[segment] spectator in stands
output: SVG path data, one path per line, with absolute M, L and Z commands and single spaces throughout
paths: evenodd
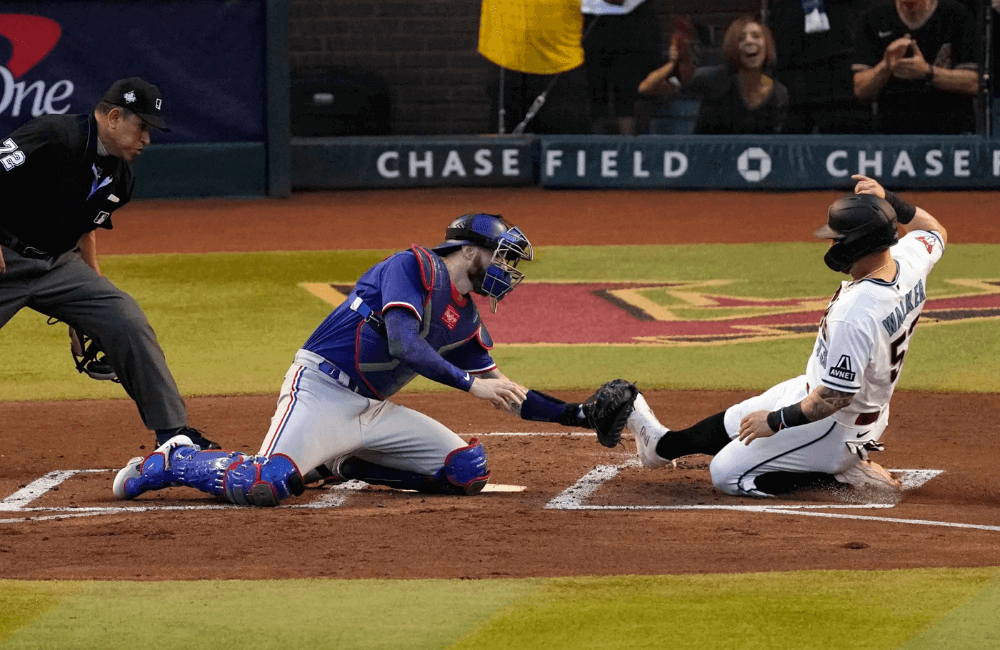
M 582 43 L 583 18 L 580 0 L 482 0 L 478 52 L 494 64 L 487 92 L 490 97 L 494 115 L 500 115 L 498 132 L 510 133 L 520 124 L 541 95 L 545 93 L 544 102 L 525 127 L 525 132 L 544 134 L 589 133 L 591 129 L 586 76 L 583 68 L 584 54 Z
M 662 49 L 660 24 L 653 0 L 582 0 L 582 11 L 584 15 L 584 33 L 585 69 L 590 92 L 590 107 L 594 133 L 633 135 L 637 133 L 636 101 L 639 97 L 638 86 L 647 71 L 653 69 L 661 61 Z
M 701 98 L 696 134 L 764 134 L 781 133 L 786 119 L 789 102 L 788 90 L 781 83 L 765 74 L 764 70 L 775 63 L 776 57 L 774 37 L 768 28 L 751 16 L 741 16 L 730 25 L 725 34 L 722 48 L 726 64 L 693 69 L 690 64 L 690 50 L 683 48 L 678 51 L 672 46 L 668 63 L 650 73 L 639 86 L 640 93 L 670 95 L 683 86 Z
M 814 0 L 810 3 L 799 0 L 778 0 L 772 4 L 769 23 L 775 35 L 778 60 L 773 73 L 789 90 L 790 99 L 789 114 L 783 132 L 800 134 L 817 133 L 867 133 L 873 130 L 871 107 L 855 100 L 851 65 L 857 61 L 854 48 L 860 16 L 872 0 Z
M 980 87 L 979 62 L 981 58 L 982 40 L 973 15 L 955 0 L 895 0 L 873 7 L 862 19 L 857 46 L 858 61 L 854 68 L 854 93 L 859 100 L 868 103 L 877 102 L 875 112 L 877 132 L 889 134 L 957 134 L 975 132 L 976 126 L 974 98 Z

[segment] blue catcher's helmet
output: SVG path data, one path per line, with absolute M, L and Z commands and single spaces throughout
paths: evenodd
M 466 245 L 474 245 L 492 252 L 492 259 L 483 282 L 482 293 L 490 297 L 492 310 L 496 313 L 497 303 L 519 283 L 523 280 L 523 273 L 515 268 L 520 260 L 529 261 L 533 259 L 533 248 L 521 230 L 508 222 L 500 215 L 478 213 L 463 215 L 454 220 L 448 227 L 445 234 L 446 240 L 432 249 L 438 254 L 444 256 Z

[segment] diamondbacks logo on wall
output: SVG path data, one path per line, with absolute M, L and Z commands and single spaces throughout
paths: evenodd
M 853 382 L 855 380 L 856 374 L 852 367 L 851 358 L 847 355 L 842 355 L 839 360 L 836 366 L 830 368 L 828 374 L 834 378 L 849 382 Z
M 62 35 L 62 28 L 56 21 L 41 16 L 22 14 L 0 14 L 0 36 L 11 42 L 11 55 L 5 66 L 0 66 L 0 81 L 3 85 L 0 95 L 0 116 L 7 114 L 12 117 L 17 117 L 29 112 L 31 117 L 49 113 L 65 113 L 70 109 L 69 99 L 75 88 L 70 80 L 59 80 L 47 87 L 45 80 L 36 80 L 29 84 L 21 78 L 41 61 L 52 51 Z

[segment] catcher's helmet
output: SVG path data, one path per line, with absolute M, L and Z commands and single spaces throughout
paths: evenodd
M 438 254 L 444 256 L 466 245 L 473 245 L 483 248 L 492 253 L 493 257 L 486 273 L 481 292 L 490 297 L 492 310 L 496 311 L 497 303 L 523 279 L 523 274 L 515 268 L 520 260 L 529 261 L 533 259 L 533 248 L 521 230 L 508 222 L 500 215 L 478 213 L 461 215 L 448 226 L 445 234 L 446 240 L 432 249 Z
M 815 237 L 835 241 L 824 257 L 825 263 L 834 271 L 847 273 L 854 262 L 865 256 L 886 250 L 898 242 L 897 223 L 896 213 L 887 201 L 871 194 L 857 194 L 842 197 L 829 206 L 827 224 L 817 229 L 814 233 Z

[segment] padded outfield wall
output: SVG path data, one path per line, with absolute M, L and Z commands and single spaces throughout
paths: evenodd
M 860 173 L 881 179 L 897 188 L 986 189 L 1000 186 L 1000 140 L 973 136 L 948 137 L 922 136 L 867 137 L 855 136 L 548 136 L 526 137 L 471 136 L 446 138 L 300 138 L 292 140 L 293 186 L 306 189 L 455 186 L 534 185 L 553 188 L 621 188 L 760 189 L 777 190 L 842 188 L 849 184 L 851 174 Z

